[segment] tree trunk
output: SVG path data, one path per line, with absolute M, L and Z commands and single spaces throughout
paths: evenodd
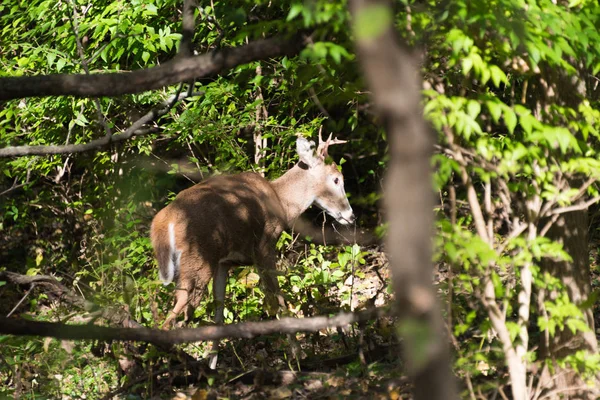
M 541 264 L 542 272 L 546 272 L 562 281 L 566 288 L 571 302 L 579 306 L 588 299 L 591 292 L 588 244 L 587 229 L 588 231 L 587 209 L 563 214 L 548 232 L 548 237 L 562 243 L 566 252 L 572 257 L 572 262 L 562 261 L 556 261 L 546 258 Z M 542 335 L 540 346 L 540 354 L 542 359 L 550 359 L 556 369 L 553 374 L 546 372 L 541 378 L 543 387 L 556 393 L 549 399 L 570 398 L 593 399 L 597 398 L 593 393 L 585 390 L 585 384 L 574 370 L 558 368 L 556 360 L 575 353 L 581 350 L 586 350 L 593 354 L 599 350 L 595 334 L 593 316 L 591 307 L 583 310 L 590 331 L 573 333 L 566 327 L 562 330 L 557 330 L 554 336 Z M 538 295 L 541 310 L 545 299 L 554 299 L 557 293 L 540 288 Z
M 444 400 L 457 398 L 447 347 L 447 339 L 443 333 L 441 316 L 432 282 L 431 238 L 433 231 L 433 194 L 431 185 L 430 158 L 433 147 L 433 137 L 423 119 L 420 103 L 420 79 L 414 58 L 405 49 L 398 45 L 393 24 L 393 12 L 389 2 L 381 0 L 355 0 L 350 3 L 358 56 L 379 115 L 388 133 L 391 157 L 386 182 L 386 204 L 390 226 L 388 234 L 388 246 L 395 296 L 400 317 L 399 332 L 403 339 L 404 356 L 408 372 L 415 384 L 414 393 L 415 399 Z

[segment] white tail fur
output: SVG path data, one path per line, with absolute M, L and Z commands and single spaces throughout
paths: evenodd
M 175 231 L 174 229 L 175 225 L 172 221 L 168 226 L 169 244 L 169 256 L 168 261 L 165 272 L 163 269 L 159 269 L 159 276 L 161 280 L 165 286 L 172 282 L 174 276 L 176 272 L 179 267 L 179 260 L 181 255 L 181 251 L 177 251 L 176 247 L 175 236 Z

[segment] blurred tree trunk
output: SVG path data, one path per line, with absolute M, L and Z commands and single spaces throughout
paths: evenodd
M 591 293 L 591 280 L 589 264 L 588 235 L 588 208 L 562 214 L 553 225 L 546 236 L 551 239 L 562 243 L 566 252 L 572 257 L 572 261 L 555 261 L 545 257 L 541 264 L 542 273 L 546 272 L 562 281 L 566 288 L 571 302 L 579 306 L 588 300 Z M 540 383 L 556 394 L 548 396 L 549 399 L 568 398 L 593 399 L 597 398 L 573 369 L 559 368 L 555 361 L 582 350 L 587 350 L 593 354 L 599 350 L 595 332 L 592 308 L 585 308 L 584 315 L 590 331 L 572 333 L 570 329 L 557 330 L 553 338 L 543 331 L 540 343 L 540 356 L 542 360 L 547 359 L 552 361 L 555 369 L 551 374 L 545 370 Z M 580 78 L 592 75 L 580 64 L 580 74 L 573 76 L 568 76 L 563 72 L 552 69 L 542 70 L 542 76 L 534 86 L 535 99 L 538 119 L 542 120 L 543 116 L 542 110 L 547 110 L 553 103 L 577 109 L 582 99 L 588 98 L 586 79 Z M 539 309 L 544 310 L 544 301 L 554 299 L 558 295 L 554 291 L 541 288 L 537 292 Z M 585 179 L 579 178 L 571 181 L 572 187 L 581 187 Z
M 433 147 L 433 136 L 423 119 L 420 103 L 420 91 L 421 83 L 415 60 L 404 47 L 399 46 L 393 24 L 394 15 L 389 2 L 382 0 L 355 0 L 350 2 L 357 53 L 378 114 L 388 133 L 391 157 L 387 176 L 385 197 L 390 226 L 388 234 L 388 249 L 398 312 L 400 316 L 399 332 L 403 339 L 404 358 L 408 373 L 413 380 L 415 398 L 431 400 L 457 398 L 441 316 L 432 282 L 431 240 L 433 231 L 433 194 L 431 184 L 430 158 Z
M 552 239 L 562 243 L 566 252 L 572 257 L 572 262 L 562 261 L 555 261 L 545 258 L 541 265 L 542 270 L 561 280 L 567 289 L 570 301 L 577 305 L 587 302 L 591 292 L 588 243 L 588 221 L 587 210 L 568 212 L 560 217 L 549 231 L 548 236 Z M 585 308 L 584 313 L 590 331 L 573 333 L 566 327 L 562 330 L 557 330 L 554 336 L 542 335 L 540 346 L 542 359 L 558 360 L 581 350 L 586 350 L 593 354 L 598 352 L 598 346 L 594 328 L 592 308 Z M 563 398 L 566 393 L 570 398 L 574 395 L 582 399 L 593 399 L 597 397 L 592 393 L 582 393 L 581 387 L 586 387 L 574 370 L 562 370 L 555 364 L 556 369 L 552 375 L 546 371 L 542 377 L 542 384 L 550 390 L 558 392 L 551 399 Z M 542 311 L 544 301 L 556 298 L 556 292 L 540 289 L 538 293 L 538 298 Z

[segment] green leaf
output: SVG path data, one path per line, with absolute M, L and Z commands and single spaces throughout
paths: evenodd
M 501 83 L 507 84 L 508 82 L 506 74 L 497 66 L 495 65 L 490 65 L 489 69 L 491 76 L 492 81 L 497 88 L 499 88 Z
M 59 72 L 62 70 L 66 63 L 66 61 L 62 58 L 61 58 L 57 61 L 56 66 L 56 71 Z
M 499 101 L 493 101 L 489 100 L 491 101 L 486 101 L 486 104 L 493 119 L 495 123 L 499 123 L 498 122 L 502 114 L 502 107 Z
M 470 57 L 464 57 L 462 61 L 462 71 L 465 76 L 467 76 L 470 70 L 472 69 L 473 65 L 473 59 Z
M 55 60 L 57 55 L 53 52 L 49 52 L 46 57 L 47 59 L 47 64 L 48 68 L 51 68 Z
M 153 15 L 157 15 L 158 7 L 157 9 L 156 5 L 150 3 L 146 3 L 144 6 L 144 15 L 150 16 Z
M 345 276 L 345 272 L 339 269 L 337 269 L 332 272 L 332 277 L 338 278 L 338 279 L 343 277 Z
M 467 108 L 467 112 L 470 117 L 475 118 L 478 116 L 481 110 L 481 106 L 479 102 L 475 100 L 472 100 L 468 102 Z
M 503 110 L 503 115 L 505 124 L 508 130 L 511 134 L 513 133 L 517 123 L 517 117 L 515 113 L 510 107 L 506 106 Z
M 304 5 L 301 3 L 296 3 L 292 5 L 290 10 L 286 19 L 288 22 L 292 20 L 298 16 L 304 9 Z

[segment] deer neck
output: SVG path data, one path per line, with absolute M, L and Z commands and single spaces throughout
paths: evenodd
M 294 222 L 313 202 L 315 198 L 313 191 L 313 186 L 309 180 L 307 170 L 302 168 L 297 164 L 276 180 L 272 181 L 272 185 L 278 196 L 283 208 L 287 225 L 292 226 Z

